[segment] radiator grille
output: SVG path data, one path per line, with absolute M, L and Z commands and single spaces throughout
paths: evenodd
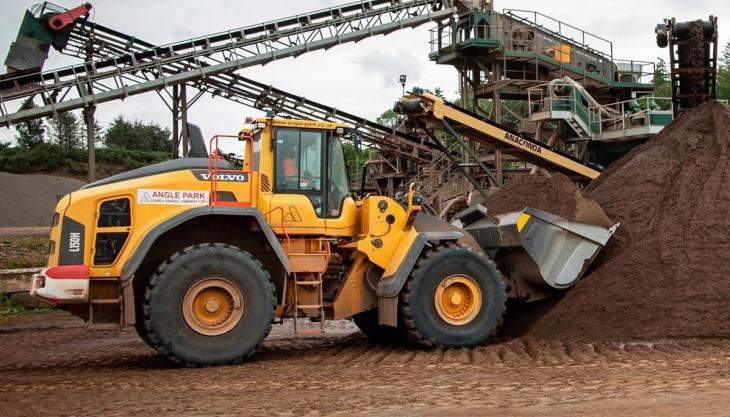
M 216 194 L 216 201 L 232 202 L 236 202 L 237 201 L 235 196 L 233 192 L 229 191 L 217 191 Z

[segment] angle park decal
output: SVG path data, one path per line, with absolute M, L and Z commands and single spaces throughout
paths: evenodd
M 209 204 L 209 192 L 200 190 L 177 190 L 155 189 L 137 189 L 137 204 L 175 205 L 205 205 Z

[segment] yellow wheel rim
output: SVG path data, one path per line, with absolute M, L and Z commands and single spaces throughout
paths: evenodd
M 233 283 L 223 278 L 215 277 L 209 277 L 198 282 L 189 289 L 183 300 L 183 317 L 188 326 L 198 333 L 207 336 L 218 336 L 226 333 L 235 327 L 240 321 L 244 311 L 244 302 L 240 289 Z
M 436 310 L 439 316 L 446 322 L 453 325 L 462 326 L 471 322 L 479 313 L 482 303 L 482 296 L 480 288 L 472 278 L 464 275 L 456 274 L 445 278 L 438 286 L 435 293 L 434 299 Z

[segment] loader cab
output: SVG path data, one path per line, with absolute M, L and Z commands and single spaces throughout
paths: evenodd
M 350 128 L 345 125 L 325 122 L 282 120 L 273 120 L 270 132 L 271 152 L 272 193 L 269 206 L 270 211 L 281 207 L 287 232 L 296 234 L 351 235 L 354 227 L 355 211 L 355 203 L 350 194 L 347 169 L 342 140 Z M 254 141 L 254 165 L 261 154 L 262 141 Z M 276 216 L 272 216 L 273 223 L 277 223 Z

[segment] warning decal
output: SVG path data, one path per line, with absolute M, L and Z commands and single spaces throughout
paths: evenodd
M 209 192 L 198 190 L 176 190 L 154 189 L 137 189 L 137 204 L 181 205 L 207 205 L 209 202 Z

